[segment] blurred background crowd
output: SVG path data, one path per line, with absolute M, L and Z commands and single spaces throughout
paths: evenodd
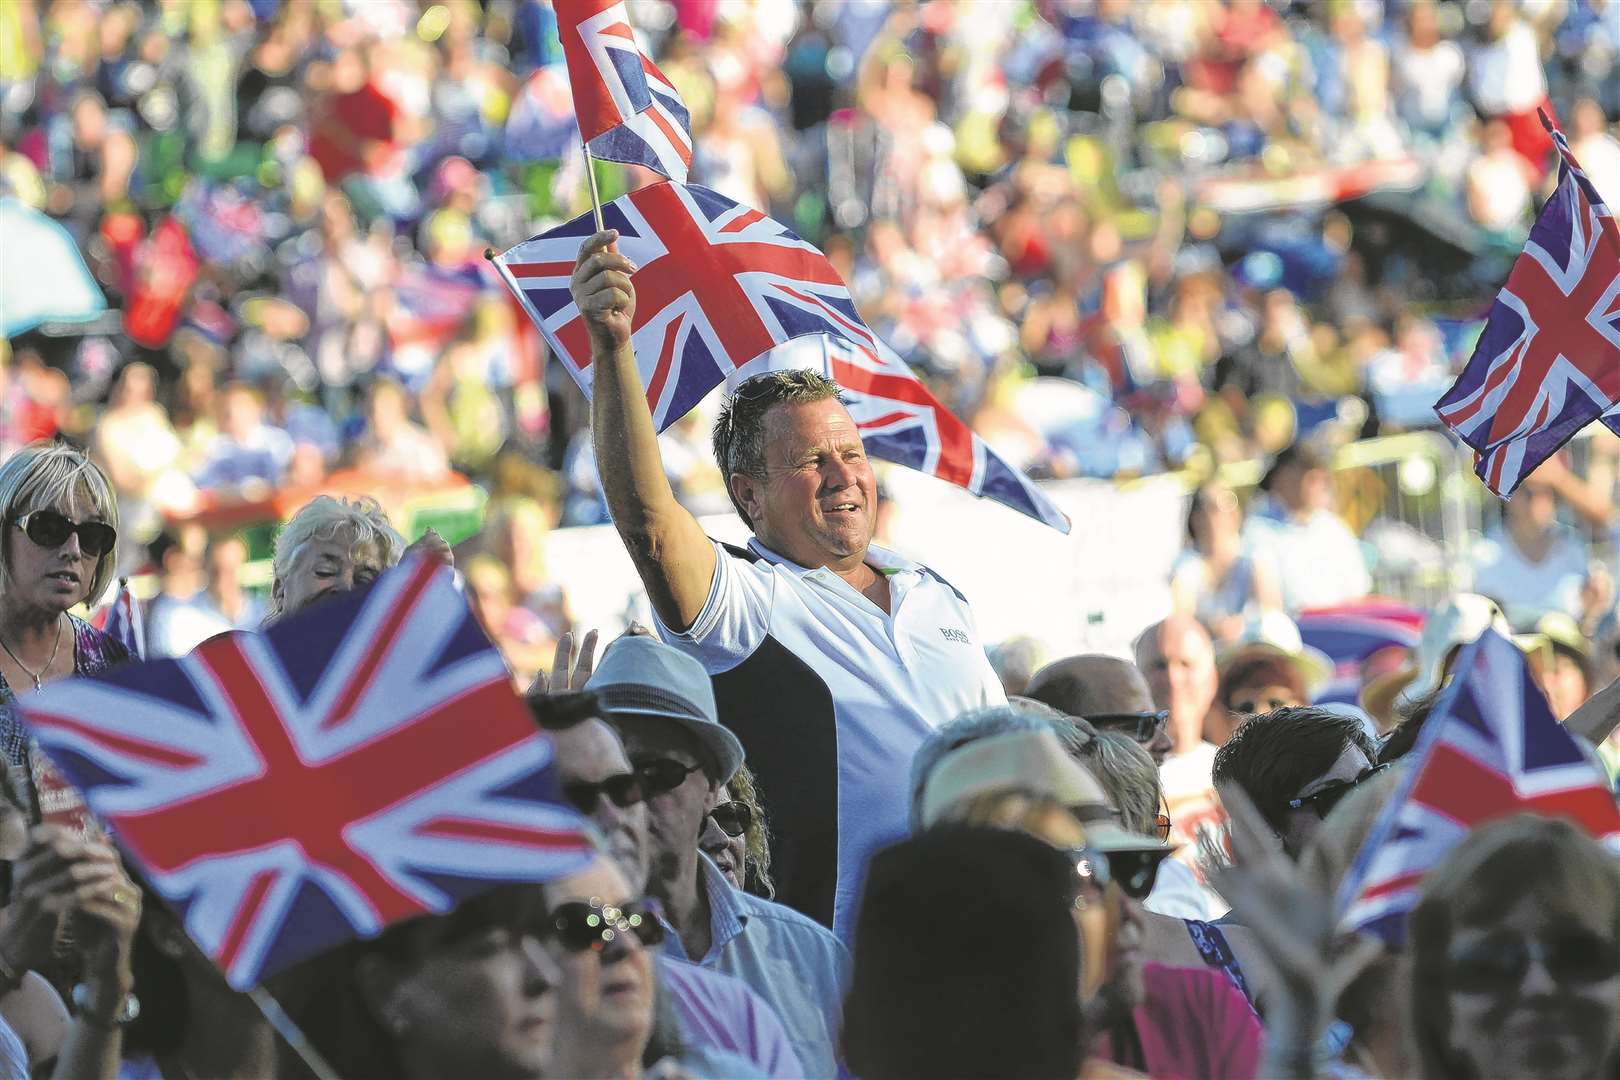
M 1431 406 L 1469 355 L 1488 307 L 1556 175 L 1537 109 L 1557 117 L 1598 192 L 1620 202 L 1620 3 L 1615 0 L 825 0 L 628 0 L 633 23 L 693 112 L 694 181 L 769 212 L 827 250 L 869 321 L 947 404 L 1035 477 L 1130 480 L 1174 471 L 1195 489 L 1173 599 L 1230 643 L 1271 610 L 1293 614 L 1382 592 L 1426 604 L 1413 563 L 1452 574 L 1464 541 L 1473 584 L 1528 629 L 1550 612 L 1569 619 L 1587 662 L 1613 643 L 1618 440 L 1600 433 L 1545 468 L 1501 514 L 1486 505 L 1438 434 Z M 320 489 L 372 491 L 413 535 L 432 525 L 452 541 L 481 610 L 519 671 L 540 669 L 571 620 L 565 586 L 545 565 L 548 530 L 603 522 L 582 399 L 501 287 L 483 257 L 590 206 L 554 14 L 547 0 L 8 0 L 0 5 L 0 222 L 5 295 L 0 350 L 0 453 L 56 432 L 84 441 L 105 464 L 122 501 L 124 571 L 155 572 L 154 647 L 181 651 L 221 626 L 256 626 L 273 526 Z M 726 509 L 702 408 L 663 436 L 677 492 L 697 512 Z M 630 167 L 597 165 L 604 200 L 656 178 Z M 1428 429 L 1420 451 L 1355 450 Z

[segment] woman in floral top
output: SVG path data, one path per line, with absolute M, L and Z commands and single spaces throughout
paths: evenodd
M 105 592 L 116 567 L 117 503 L 105 474 L 79 450 L 64 442 L 38 442 L 25 447 L 0 464 L 0 682 L 0 748 L 32 820 L 59 823 L 83 832 L 87 823 L 81 799 L 34 749 L 17 713 L 17 695 L 38 692 L 46 683 L 72 675 L 96 673 L 129 658 L 122 644 L 68 613 L 78 603 L 95 604 Z

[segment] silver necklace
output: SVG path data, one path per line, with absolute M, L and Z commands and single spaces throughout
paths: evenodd
M 48 672 L 58 656 L 62 635 L 61 625 L 58 619 L 58 631 L 52 653 L 47 661 L 38 674 L 28 668 L 6 643 L 2 635 L 0 638 L 0 646 L 15 663 L 32 679 L 35 693 L 42 692 L 42 676 Z

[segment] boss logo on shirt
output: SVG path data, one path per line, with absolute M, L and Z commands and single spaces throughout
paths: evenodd
M 965 631 L 955 628 L 941 627 L 940 631 L 947 640 L 963 644 L 971 645 L 971 641 Z

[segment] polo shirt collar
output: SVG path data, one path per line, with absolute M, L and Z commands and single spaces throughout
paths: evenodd
M 905 571 L 921 571 L 921 565 L 898 553 L 871 543 L 868 548 L 865 561 L 881 571 L 890 574 Z M 826 568 L 811 568 L 803 566 L 763 545 L 756 537 L 750 536 L 748 548 L 765 561 L 793 570 L 801 576 Z

